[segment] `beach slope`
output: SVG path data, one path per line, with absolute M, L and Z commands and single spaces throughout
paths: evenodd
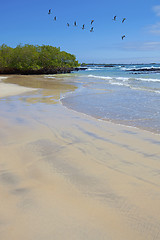
M 40 97 L 33 91 L 34 99 L 38 97 L 39 101 L 33 101 L 33 96 L 22 95 L 15 99 L 10 97 L 10 101 L 0 101 L 1 112 L 0 121 L 0 154 L 0 239 L 47 240 L 79 239 L 94 240 L 160 240 L 160 180 L 159 176 L 160 168 L 160 136 L 151 133 L 98 120 L 73 111 L 66 108 L 58 102 L 57 104 L 42 104 Z M 54 96 L 59 95 L 59 89 L 54 88 Z M 12 111 L 9 107 L 12 102 Z

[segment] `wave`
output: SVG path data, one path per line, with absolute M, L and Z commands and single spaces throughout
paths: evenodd
M 131 77 L 133 78 L 121 77 L 117 77 L 114 79 L 125 81 L 135 81 L 133 80 L 148 82 L 160 82 L 160 79 L 156 79 L 155 77 L 155 79 L 151 78 L 135 78 Z
M 95 67 L 86 69 L 86 71 L 93 71 L 105 69 L 104 67 L 96 67 L 94 68 Z
M 88 75 L 88 77 L 102 79 L 107 80 L 114 79 L 112 77 L 106 76 L 100 76 L 92 75 Z
M 138 67 L 140 66 L 135 67 L 137 66 L 133 66 L 127 67 L 128 66 L 124 66 L 120 68 L 121 70 L 128 71 L 146 71 L 144 70 L 148 71 L 151 70 L 149 71 L 156 70 L 158 70 L 156 71 L 160 70 L 160 66 L 144 66 Z
M 133 68 L 125 67 L 121 67 L 120 69 L 125 71 L 129 70 L 136 69 L 135 67 Z
M 148 78 L 135 78 L 136 80 L 148 82 L 160 82 L 160 79 L 156 79 Z
M 103 76 L 99 76 L 90 74 L 90 75 L 87 76 L 89 77 L 96 78 L 106 80 L 116 80 L 125 82 L 128 81 L 136 81 L 134 80 L 138 81 L 151 82 L 160 82 L 160 79 L 154 78 L 156 79 L 152 78 L 136 78 L 130 77 L 132 78 L 126 77 L 117 77 Z
M 130 86 L 131 85 L 127 84 L 121 82 L 109 81 L 110 84 L 113 85 L 123 86 L 130 87 Z
M 146 88 L 142 86 L 138 87 L 132 85 L 122 82 L 116 82 L 112 80 L 111 81 L 110 79 L 109 84 L 114 85 L 126 87 L 131 88 L 129 89 L 144 91 L 151 92 L 155 93 L 160 94 L 160 90 L 151 88 Z
M 132 68 L 127 68 L 124 70 L 129 71 L 140 71 L 138 72 L 143 71 L 143 72 L 148 71 L 146 72 L 152 71 L 156 72 L 157 70 L 159 72 L 160 71 L 160 67 L 156 67 L 152 66 L 150 67 L 144 67 L 136 68 L 138 67 Z
M 155 89 L 151 89 L 147 88 L 139 87 L 130 86 L 131 89 L 145 91 L 155 93 L 160 94 L 160 90 Z
M 131 78 L 123 77 L 116 77 L 115 79 L 125 81 L 127 81 Z
M 100 70 L 102 69 L 94 68 L 89 68 L 87 69 L 85 70 L 87 71 L 91 71 Z

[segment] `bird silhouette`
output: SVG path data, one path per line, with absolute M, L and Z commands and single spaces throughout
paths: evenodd
M 115 15 L 112 20 L 116 21 L 117 20 L 117 16 Z M 90 29 L 90 32 L 94 32 L 94 28 L 92 26 Z M 51 14 L 52 13 L 52 9 L 49 9 L 48 12 L 48 14 Z M 85 28 L 85 24 L 82 25 L 82 30 L 86 29 Z M 126 36 L 124 35 L 123 35 L 121 37 L 123 41 Z M 55 22 L 57 19 L 57 18 L 55 15 L 53 19 Z M 74 22 L 74 26 L 77 26 L 77 22 L 75 20 Z M 123 24 L 124 22 L 126 19 L 127 18 L 123 18 L 122 21 Z M 91 26 L 92 25 L 94 21 L 95 20 L 91 20 L 90 24 L 91 22 Z M 70 25 L 71 24 L 67 23 L 67 27 L 70 27 Z
M 90 30 L 90 32 L 93 32 L 93 26 Z

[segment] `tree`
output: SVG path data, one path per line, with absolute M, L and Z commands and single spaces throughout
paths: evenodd
M 23 47 L 21 44 L 19 45 L 15 48 L 8 47 L 8 46 L 4 44 L 0 46 L 0 73 L 7 71 L 11 73 L 14 72 L 27 73 L 36 73 L 36 71 L 39 73 L 52 72 L 61 71 L 61 72 L 65 71 L 69 71 L 73 68 L 79 66 L 79 64 L 75 56 L 71 54 L 64 51 L 60 51 L 60 48 L 55 47 L 47 45 L 37 46 L 39 45 L 33 45 L 25 44 Z

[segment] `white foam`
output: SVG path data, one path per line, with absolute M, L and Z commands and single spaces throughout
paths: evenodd
M 102 76 L 98 76 L 90 74 L 90 75 L 87 76 L 89 77 L 101 79 L 108 80 L 114 79 L 115 80 L 125 81 L 134 80 L 132 81 L 136 80 L 139 81 L 154 82 L 160 82 L 160 79 L 155 78 L 157 79 L 149 78 L 135 78 L 131 77 L 133 78 L 123 77 L 116 77 Z
M 144 91 L 151 92 L 155 93 L 160 94 L 160 90 L 151 89 L 147 88 L 143 88 L 139 87 L 130 86 L 131 89 Z
M 114 79 L 112 77 L 100 76 L 92 75 L 88 75 L 88 77 L 96 78 L 101 79 L 107 80 Z
M 160 79 L 156 79 L 148 78 L 134 78 L 137 80 L 149 82 L 160 82 Z
M 115 79 L 124 81 L 128 81 L 129 79 L 130 78 L 122 77 L 116 77 Z
M 93 68 L 90 68 L 86 69 L 86 71 L 90 71 L 101 70 L 104 68 L 102 67 L 97 67 Z
M 90 68 L 88 68 L 87 71 L 92 71 L 96 69 Z
M 156 69 L 160 69 L 160 67 L 156 67 L 152 66 L 150 67 L 143 67 L 135 68 L 137 67 L 131 68 L 126 68 L 126 70 L 138 70 L 138 71 L 147 69 L 148 70 Z
M 128 70 L 134 70 L 139 69 L 135 67 L 137 66 L 132 66 L 134 67 L 121 67 L 121 70 L 125 70 L 123 71 Z
M 115 77 L 103 76 L 89 75 L 87 76 L 89 77 L 101 79 L 108 80 L 114 80 L 112 79 L 116 80 L 127 81 L 131 78 L 123 77 Z
M 134 68 L 131 68 L 121 67 L 121 70 L 125 70 L 123 71 L 128 70 L 132 70 Z
M 125 84 L 121 82 L 119 82 L 109 81 L 110 84 L 113 85 L 123 86 L 130 87 L 130 85 L 129 84 Z

